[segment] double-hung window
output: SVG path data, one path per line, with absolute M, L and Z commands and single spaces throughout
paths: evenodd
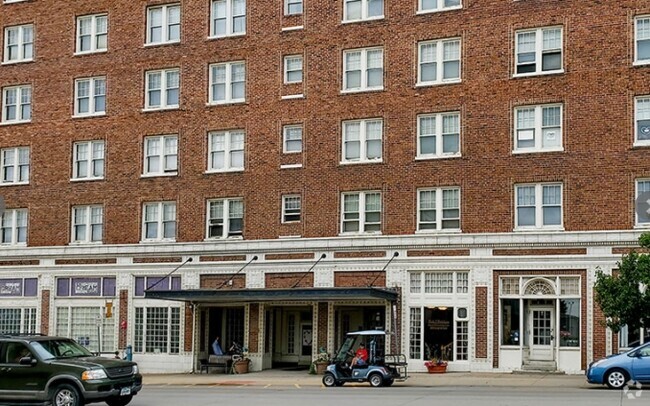
M 383 58 L 383 48 L 363 48 L 365 49 L 346 50 L 343 54 L 343 92 L 349 92 L 375 90 L 379 90 L 383 89 L 383 77 L 384 73 Z
M 209 148 L 208 153 L 208 172 L 215 171 L 244 171 L 244 158 L 245 136 L 244 130 L 231 130 L 229 131 L 220 131 L 210 132 L 208 135 Z
M 458 9 L 462 8 L 461 0 L 418 0 L 418 13 L 425 13 L 443 11 L 449 10 Z
M 284 58 L 284 83 L 287 84 L 297 83 L 301 83 L 303 79 L 303 59 L 302 55 L 292 55 Z
M 303 13 L 303 0 L 285 0 L 285 5 L 284 14 L 288 16 L 293 15 L 299 15 Z
M 105 142 L 102 140 L 87 141 L 76 142 L 73 147 L 73 179 L 78 180 L 84 180 L 101 179 L 104 177 L 105 147 Z
M 240 103 L 245 101 L 245 94 L 246 72 L 245 61 L 222 63 L 210 65 L 210 77 L 209 100 L 210 104 Z
M 171 4 L 173 5 L 154 6 L 147 8 L 147 32 L 146 45 L 152 45 L 179 42 L 181 31 L 181 8 L 179 4 Z
M 107 50 L 108 20 L 108 16 L 105 14 L 82 16 L 77 18 L 76 54 L 87 53 L 101 52 Z
M 418 231 L 460 231 L 460 188 L 444 188 L 422 189 L 418 189 Z
M 379 19 L 384 18 L 384 0 L 344 0 L 344 22 L 353 22 L 366 20 Z
M 516 47 L 515 51 L 516 57 L 516 66 L 515 75 L 532 75 L 563 72 L 563 31 L 561 27 L 547 27 L 530 30 L 525 30 L 516 32 Z
M 152 203 L 145 203 L 143 207 L 143 233 L 142 237 L 143 241 L 171 241 L 175 240 L 176 232 L 176 202 L 154 202 Z
M 179 107 L 180 75 L 180 71 L 177 67 L 173 69 L 169 69 L 146 72 L 145 106 L 145 110 L 149 110 L 170 109 Z
M 650 196 L 650 179 L 638 179 L 636 182 L 636 187 L 635 202 L 642 195 L 646 195 Z M 636 214 L 636 225 L 645 227 L 650 226 L 650 213 L 644 210 L 635 210 Z M 646 207 L 648 205 L 642 205 Z
M 213 0 L 211 4 L 211 17 L 210 36 L 214 38 L 246 34 L 246 0 Z
M 553 229 L 561 229 L 563 222 L 562 197 L 562 183 L 540 183 L 538 184 L 529 184 L 515 185 L 515 198 L 516 202 L 515 225 L 515 230 L 538 229 L 550 228 Z
M 29 184 L 30 168 L 30 147 L 18 147 L 16 148 L 12 148 L 0 149 L 0 153 L 2 176 L 0 180 L 0 184 Z
M 529 152 L 552 151 L 562 150 L 562 105 L 558 104 L 550 105 L 524 106 L 515 108 L 515 115 L 514 119 L 515 127 L 514 133 L 515 137 L 514 144 L 514 148 L 515 152 Z
M 283 195 L 282 198 L 282 223 L 299 222 L 301 219 L 301 195 Z
M 354 192 L 352 193 L 343 193 L 342 198 L 341 233 L 381 233 L 381 228 L 382 207 L 381 200 L 381 192 Z
M 635 98 L 635 145 L 650 145 L 650 96 L 644 96 Z
M 635 18 L 635 45 L 634 64 L 645 64 L 650 63 L 650 15 L 640 16 Z
M 178 170 L 178 135 L 162 135 L 160 136 L 153 136 L 145 137 L 144 142 L 144 176 L 151 176 L 176 175 Z
M 4 211 L 3 215 L 0 218 L 0 244 L 5 245 L 26 245 L 27 231 L 28 213 L 27 209 L 9 209 Z
M 86 206 L 76 206 L 72 208 L 72 243 L 101 243 L 103 235 L 103 206 L 99 205 L 88 205 Z
M 449 112 L 447 113 L 423 114 L 418 116 L 417 158 L 434 158 L 456 156 L 460 155 L 460 112 Z
M 236 199 L 226 199 L 212 200 L 208 201 L 208 211 L 207 238 L 211 239 L 226 238 L 241 238 L 243 234 L 243 227 L 244 207 L 242 199 L 238 198 Z
M 453 83 L 461 81 L 461 40 L 458 38 L 420 42 L 418 45 L 418 85 L 425 86 L 446 83 Z
M 4 54 L 3 63 L 12 63 L 32 61 L 34 56 L 34 28 L 33 24 L 28 24 L 26 25 L 6 27 L 4 33 Z
M 106 111 L 106 77 L 95 77 L 93 78 L 87 78 L 77 79 L 75 82 L 75 104 L 74 106 L 75 116 L 85 116 L 104 115 Z
M 2 123 L 23 123 L 31 121 L 32 113 L 32 108 L 31 104 L 32 100 L 32 87 L 29 85 L 22 85 L 3 88 L 2 95 L 3 104 L 2 109 Z
M 287 125 L 283 127 L 283 153 L 297 153 L 302 152 L 302 147 L 303 129 L 302 125 Z
M 382 144 L 383 120 L 379 119 L 368 119 L 364 120 L 343 121 L 343 145 L 342 163 L 374 162 L 382 160 Z

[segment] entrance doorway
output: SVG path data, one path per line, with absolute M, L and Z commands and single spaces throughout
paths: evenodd
M 307 367 L 312 363 L 313 329 L 313 311 L 311 306 L 277 306 L 271 308 L 270 312 L 272 329 L 267 333 L 271 335 L 272 368 L 280 368 Z
M 554 318 L 554 308 L 551 306 L 531 306 L 529 309 L 529 324 L 528 329 L 530 337 L 529 341 L 530 345 L 530 360 L 535 361 L 554 361 L 554 327 L 555 323 Z

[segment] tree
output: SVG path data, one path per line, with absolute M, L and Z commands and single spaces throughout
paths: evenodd
M 606 274 L 599 270 L 594 288 L 596 301 L 602 310 L 606 318 L 606 325 L 616 333 L 623 327 L 627 325 L 630 332 L 642 327 L 650 329 L 650 289 L 644 289 L 650 285 L 650 254 L 633 252 L 624 256 L 618 263 L 618 269 L 611 275 Z M 643 233 L 639 238 L 639 245 L 644 248 L 650 248 L 650 233 Z

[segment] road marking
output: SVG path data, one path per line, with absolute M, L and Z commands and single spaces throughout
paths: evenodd
M 264 386 L 264 388 L 268 388 L 273 385 L 269 384 L 266 384 L 268 385 Z
M 301 389 L 300 388 L 299 384 L 294 384 L 294 385 L 297 389 Z

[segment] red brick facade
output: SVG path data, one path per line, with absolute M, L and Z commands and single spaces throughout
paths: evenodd
M 40 333 L 45 335 L 49 334 L 50 309 L 50 290 L 43 290 L 41 293 L 41 318 Z
M 128 314 L 129 302 L 129 294 L 128 290 L 119 290 L 119 321 L 118 348 L 125 348 L 127 343 Z
M 476 309 L 475 314 L 475 357 L 480 359 L 488 357 L 488 338 L 487 319 L 488 321 L 487 313 L 488 309 L 487 292 L 487 287 L 483 286 L 477 286 L 475 290 L 475 305 Z

